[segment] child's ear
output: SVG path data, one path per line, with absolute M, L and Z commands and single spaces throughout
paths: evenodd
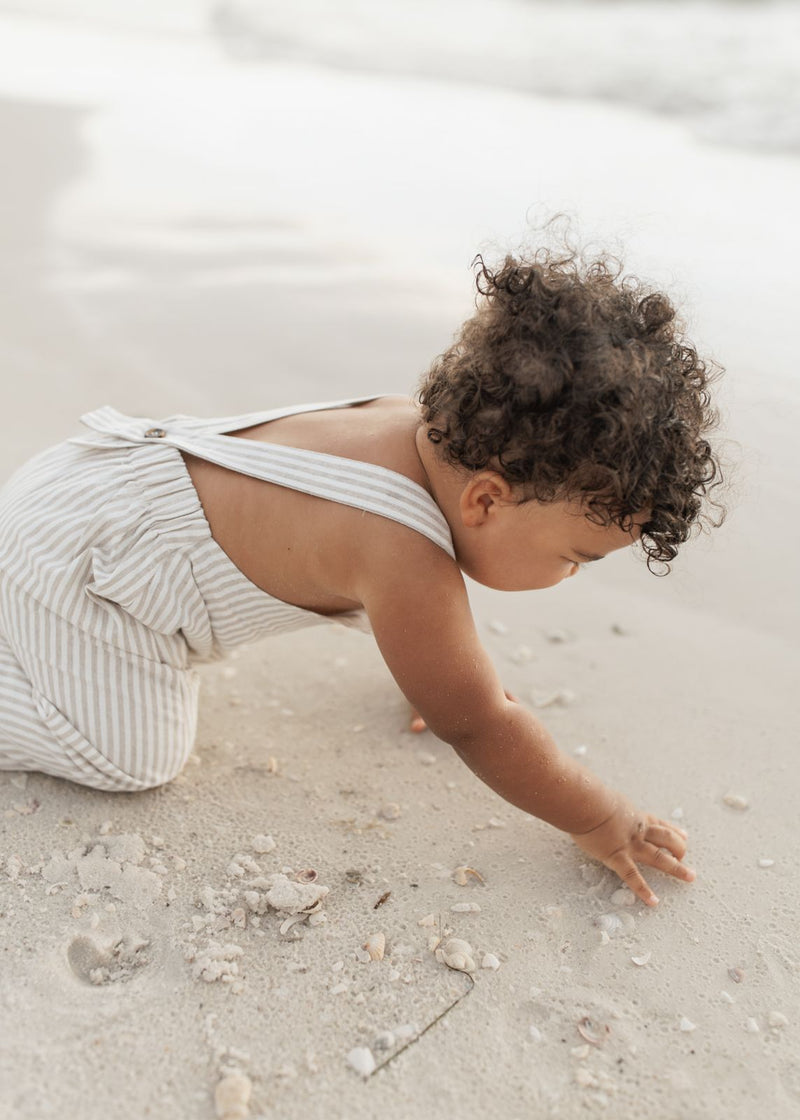
M 483 471 L 472 476 L 462 491 L 459 504 L 462 522 L 466 528 L 476 528 L 488 522 L 495 513 L 512 499 L 512 490 L 508 482 L 495 471 Z

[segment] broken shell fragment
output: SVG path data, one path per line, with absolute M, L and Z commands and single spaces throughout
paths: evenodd
M 679 1027 L 681 1031 L 686 1033 L 694 1031 L 696 1029 L 696 1025 L 690 1020 L 686 1017 L 682 1017 L 680 1021 Z
M 320 907 L 324 898 L 329 892 L 329 888 L 315 883 L 303 883 L 289 880 L 285 874 L 277 873 L 270 877 L 270 888 L 265 896 L 267 903 L 275 909 L 295 913 L 302 912 L 309 913 Z
M 745 1030 L 749 1033 L 759 1033 L 760 1029 L 759 1025 L 755 1019 L 751 1017 L 746 1020 L 745 1026 Z
M 318 872 L 314 869 L 311 868 L 305 869 L 296 872 L 294 877 L 297 882 L 302 883 L 313 883 L 318 877 Z
M 450 907 L 451 912 L 462 913 L 478 913 L 482 910 L 478 903 L 472 902 L 464 902 L 462 903 L 456 903 Z
M 635 956 L 631 957 L 633 963 L 640 967 L 646 965 L 650 961 L 652 954 L 649 950 L 643 954 L 639 956 Z
M 234 1074 L 224 1077 L 217 1085 L 214 1093 L 215 1109 L 218 1120 L 244 1120 L 249 1114 L 249 1105 L 252 1089 L 252 1083 L 246 1075 L 238 1074 Z
M 781 1029 L 789 1025 L 789 1019 L 782 1013 L 778 1011 L 773 1011 L 769 1013 L 768 1020 L 769 1026 L 773 1029 Z
M 745 975 L 744 970 L 738 967 L 733 967 L 728 969 L 728 976 L 736 983 L 741 983 L 743 980 Z
M 584 1016 L 579 1022 L 577 1027 L 578 1031 L 585 1040 L 592 1045 L 597 1046 L 602 1046 L 610 1034 L 610 1027 L 606 1024 L 598 1024 L 588 1016 Z
M 385 945 L 385 935 L 380 931 L 369 936 L 362 947 L 367 951 L 370 960 L 377 961 L 384 959 Z
M 481 883 L 485 885 L 485 881 L 481 874 L 473 868 L 465 866 L 459 866 L 454 870 L 452 878 L 457 885 L 463 886 L 467 885 L 470 876 L 473 877 Z
M 292 914 L 283 921 L 280 926 L 280 934 L 284 936 L 288 933 L 293 926 L 306 920 L 308 916 L 307 913 L 300 913 Z
M 481 966 L 484 969 L 498 970 L 500 966 L 500 961 L 494 954 L 486 953 L 482 959 Z
M 432 913 L 425 916 L 418 921 L 418 925 L 421 927 L 425 927 L 429 928 L 434 926 L 436 922 L 435 915 Z

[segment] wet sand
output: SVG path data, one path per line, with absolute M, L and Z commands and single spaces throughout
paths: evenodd
M 657 581 L 630 557 L 618 557 L 551 592 L 519 596 L 474 589 L 474 612 L 508 687 L 540 712 L 562 745 L 654 812 L 681 815 L 699 877 L 693 887 L 652 877 L 662 904 L 652 913 L 627 899 L 612 874 L 584 860 L 567 838 L 497 799 L 434 737 L 407 734 L 405 706 L 370 639 L 334 626 L 268 641 L 205 669 L 198 746 L 184 773 L 167 787 L 143 794 L 105 794 L 39 775 L 0 774 L 0 1033 L 0 1110 L 16 1120 L 214 1116 L 213 1089 L 226 1072 L 246 1073 L 252 1083 L 251 1116 L 415 1119 L 430 1115 L 574 1118 L 588 1114 L 743 1119 L 762 1109 L 788 1118 L 800 1107 L 796 830 L 796 600 L 787 599 L 789 553 L 765 573 L 766 533 L 780 514 L 791 523 L 783 465 L 797 460 L 785 433 L 796 413 L 765 392 L 763 401 L 729 409 L 731 430 L 743 447 L 742 497 L 728 528 L 693 549 L 669 581 Z M 73 266 L 50 232 L 47 208 L 80 166 L 79 116 L 42 105 L 5 104 L 0 121 L 16 143 L 15 178 L 0 182 L 4 266 L 0 319 L 4 475 L 38 447 L 74 432 L 77 414 L 102 403 L 156 416 L 179 411 L 221 414 L 293 400 L 412 390 L 417 375 L 454 329 L 452 300 L 361 280 L 308 290 L 183 285 L 167 252 L 113 262 L 138 278 L 88 299 L 56 279 Z M 312 868 L 328 891 L 318 912 L 284 929 L 288 913 L 265 900 L 278 879 Z M 474 950 L 475 976 L 448 969 L 430 947 L 437 936 L 462 938 Z M 365 1078 L 347 1060 L 357 1048 L 370 1048 L 377 1069 Z M 366 939 L 381 931 L 387 940 L 383 960 L 363 960 Z M 453 873 L 465 865 L 481 873 L 460 886 Z M 746 799 L 746 809 L 725 803 L 731 793 Z

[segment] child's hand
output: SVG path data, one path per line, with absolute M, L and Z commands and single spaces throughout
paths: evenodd
M 693 881 L 696 873 L 681 862 L 685 854 L 687 834 L 673 824 L 649 814 L 640 812 L 626 799 L 619 797 L 614 811 L 608 819 L 586 834 L 571 835 L 577 845 L 588 854 L 601 861 L 618 875 L 634 894 L 649 906 L 656 906 L 658 901 L 638 869 L 637 864 L 644 864 L 688 882 Z

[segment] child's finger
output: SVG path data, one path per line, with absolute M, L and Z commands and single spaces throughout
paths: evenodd
M 659 901 L 641 874 L 635 862 L 628 856 L 619 854 L 607 861 L 607 865 L 613 870 L 632 892 L 636 895 L 648 906 L 656 906 Z
M 663 872 L 686 881 L 693 881 L 697 873 L 692 869 L 687 867 L 664 846 L 657 846 L 651 843 L 646 843 L 638 857 L 647 864 L 654 867 Z
M 645 840 L 658 848 L 662 847 L 667 849 L 679 860 L 685 857 L 687 845 L 683 837 L 667 827 L 659 825 L 652 825 L 646 830 Z

